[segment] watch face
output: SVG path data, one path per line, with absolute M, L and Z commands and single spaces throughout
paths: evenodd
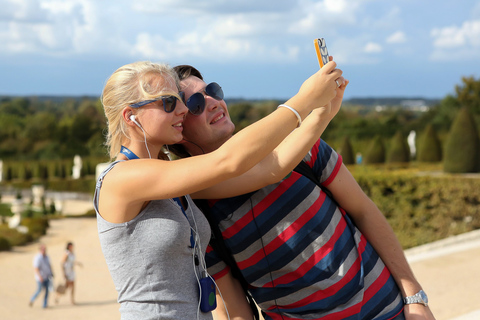
M 428 303 L 428 298 L 424 291 L 422 289 L 419 293 L 420 296 L 424 303 Z

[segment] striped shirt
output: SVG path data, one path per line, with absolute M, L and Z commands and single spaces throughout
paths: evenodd
M 245 279 L 249 284 L 249 290 L 262 310 L 265 319 L 383 319 L 403 318 L 403 304 L 401 294 L 389 271 L 373 248 L 353 223 L 345 212 L 314 183 L 308 178 L 295 171 L 279 182 L 248 194 L 227 199 L 209 201 L 214 220 L 218 223 L 224 239 Z M 342 163 L 340 156 L 320 139 L 314 146 L 305 160 L 318 176 L 322 185 L 327 186 L 335 177 Z M 228 272 L 228 267 L 209 246 L 206 257 L 209 273 L 218 279 Z

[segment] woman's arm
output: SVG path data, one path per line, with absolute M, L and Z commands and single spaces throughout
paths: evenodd
M 253 320 L 253 314 L 244 292 L 238 280 L 234 278 L 230 271 L 225 275 L 215 281 L 218 287 L 216 296 L 217 302 L 217 308 L 213 311 L 214 319 L 217 320 L 239 320 Z M 225 310 L 225 309 L 225 305 L 228 311 L 229 319 Z
M 344 80 L 342 76 L 342 84 L 337 90 L 337 95 L 328 105 L 314 110 L 304 121 L 301 126 L 290 134 L 277 148 L 254 167 L 247 172 L 239 176 L 220 183 L 210 188 L 191 194 L 192 198 L 202 199 L 221 198 L 225 198 L 239 195 L 254 191 L 279 181 L 291 172 L 310 150 L 317 141 L 328 125 L 338 112 L 341 106 L 345 89 L 348 84 L 348 80 Z
M 406 259 L 402 248 L 393 230 L 384 216 L 374 203 L 363 191 L 346 167 L 342 165 L 337 175 L 328 188 L 339 205 L 346 210 L 358 228 L 373 246 L 393 276 L 402 293 L 403 297 L 410 296 L 415 294 L 423 288 L 416 279 Z M 405 313 L 408 319 L 434 319 L 434 318 L 429 308 L 419 304 L 405 305 Z
M 131 220 L 139 211 L 144 202 L 154 199 L 167 199 L 192 193 L 212 186 L 218 183 L 246 172 L 266 156 L 296 127 L 297 119 L 291 110 L 284 108 L 279 108 L 273 113 L 242 130 L 226 142 L 223 146 L 211 153 L 195 157 L 183 159 L 171 162 L 151 159 L 142 159 L 120 163 L 105 177 L 100 194 L 100 212 L 107 221 L 118 223 Z M 286 102 L 297 111 L 303 119 L 316 107 L 327 104 L 336 94 L 337 85 L 334 81 L 341 76 L 341 70 L 335 69 L 336 64 L 332 61 L 304 82 L 297 94 Z

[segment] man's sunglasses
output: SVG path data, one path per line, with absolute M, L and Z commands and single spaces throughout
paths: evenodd
M 195 115 L 199 115 L 202 114 L 205 108 L 205 99 L 204 94 L 205 94 L 219 101 L 224 99 L 224 94 L 222 88 L 217 83 L 213 82 L 206 86 L 203 92 L 198 92 L 194 94 L 186 101 L 184 100 L 185 104 L 191 113 Z
M 162 100 L 164 110 L 166 113 L 170 113 L 174 111 L 176 104 L 177 100 L 185 101 L 185 97 L 184 92 L 179 92 L 178 96 L 174 95 L 169 95 L 161 96 L 157 98 L 150 100 L 141 101 L 134 104 L 131 104 L 130 107 L 137 108 L 141 107 L 159 100 Z

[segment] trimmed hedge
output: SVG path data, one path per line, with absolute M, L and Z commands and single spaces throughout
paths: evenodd
M 459 112 L 452 126 L 446 143 L 444 163 L 444 172 L 457 173 L 480 172 L 480 141 L 475 122 L 471 113 L 465 106 Z
M 0 251 L 9 251 L 11 249 L 11 245 L 9 241 L 5 238 L 4 237 L 0 237 Z
M 480 189 L 480 178 L 468 178 L 461 175 L 423 176 L 411 171 L 396 169 L 392 172 L 385 169 L 375 171 L 371 169 L 365 170 L 358 166 L 351 169 L 356 179 L 366 193 L 376 204 L 388 220 L 404 248 L 409 248 L 480 228 L 480 194 L 476 191 Z
M 366 164 L 373 164 L 384 163 L 385 161 L 385 149 L 383 141 L 383 139 L 378 135 L 374 137 L 374 138 L 371 142 L 368 150 L 365 156 L 364 160 Z
M 341 147 L 339 149 L 339 153 L 342 157 L 343 162 L 345 165 L 354 164 L 355 164 L 355 157 L 353 151 L 353 149 L 351 145 L 350 140 L 348 137 L 344 137 Z
M 387 163 L 400 163 L 409 162 L 410 158 L 410 151 L 408 146 L 406 137 L 403 136 L 402 132 L 398 131 L 391 140 L 391 144 L 387 154 L 387 160 L 386 158 Z
M 442 147 L 438 136 L 432 124 L 428 124 L 419 142 L 418 154 L 417 161 L 422 162 L 442 162 Z

